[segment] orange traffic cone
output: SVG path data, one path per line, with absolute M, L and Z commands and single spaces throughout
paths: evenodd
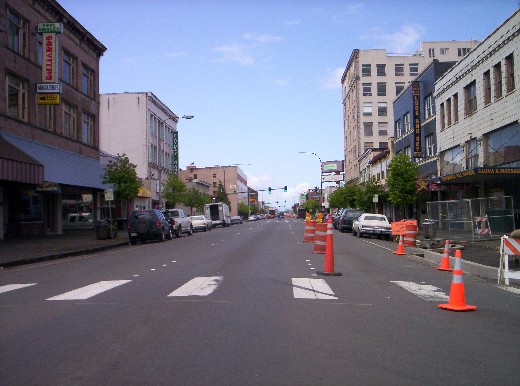
M 447 304 L 439 304 L 438 307 L 444 309 L 455 311 L 467 311 L 476 310 L 477 306 L 468 305 L 466 304 L 463 277 L 461 251 L 456 249 L 455 254 L 455 262 L 453 272 L 453 277 L 451 285 L 449 303 Z
M 406 255 L 405 251 L 404 250 L 404 236 L 402 235 L 400 235 L 400 238 L 397 250 L 393 252 L 394 254 L 401 255 Z
M 320 271 L 316 272 L 320 275 L 333 276 L 342 276 L 342 272 L 334 272 L 334 247 L 333 236 L 334 230 L 332 222 L 332 218 L 330 217 L 327 223 L 326 244 L 325 250 L 324 271 Z
M 449 250 L 448 246 L 450 241 L 446 240 L 445 245 L 445 247 L 443 255 L 440 266 L 436 269 L 438 270 L 447 271 L 452 271 L 451 267 L 450 269 Z

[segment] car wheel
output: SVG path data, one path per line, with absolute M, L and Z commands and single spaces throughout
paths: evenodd
M 173 238 L 173 233 L 171 227 L 170 227 L 168 231 L 167 238 L 168 240 L 172 240 Z
M 357 234 L 358 236 L 358 238 L 362 238 L 362 234 L 359 230 Z
M 193 233 L 193 228 L 190 224 L 190 230 L 189 228 L 188 234 L 190 237 Z
M 180 238 L 182 234 L 181 232 L 181 228 L 180 227 L 176 229 L 175 232 L 175 236 L 176 238 Z
M 164 231 L 161 231 L 161 233 L 159 237 L 159 241 L 162 242 L 164 242 L 166 238 L 165 233 L 164 235 Z
M 135 245 L 137 241 L 138 240 L 134 237 L 131 237 L 130 239 L 130 243 L 131 245 Z
M 352 230 L 352 236 L 356 236 L 356 232 L 354 228 Z

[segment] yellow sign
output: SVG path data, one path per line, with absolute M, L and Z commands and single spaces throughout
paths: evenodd
M 60 103 L 60 94 L 37 94 L 37 104 L 40 105 L 59 105 Z

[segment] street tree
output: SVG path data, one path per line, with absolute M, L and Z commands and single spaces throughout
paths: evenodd
M 223 202 L 230 206 L 231 204 L 226 191 L 225 190 L 224 186 L 220 180 L 217 186 L 216 191 L 214 195 L 217 202 Z
M 242 202 L 239 202 L 238 207 L 238 215 L 242 217 L 243 218 L 247 218 L 249 215 L 249 209 L 248 205 Z
M 314 200 L 310 199 L 312 200 L 308 200 L 304 203 L 304 207 L 308 213 L 309 213 L 313 216 L 315 216 L 317 212 L 320 207 L 320 202 L 319 204 L 318 200 Z
M 382 198 L 385 196 L 384 190 L 379 181 L 376 180 L 374 176 L 367 181 L 362 184 L 356 195 L 356 202 L 357 208 L 361 209 L 365 211 L 370 212 L 374 208 L 374 204 L 373 200 L 375 193 Z
M 123 153 L 122 155 L 119 154 L 105 166 L 105 171 L 103 177 L 103 183 L 113 185 L 114 197 L 115 201 L 121 205 L 125 202 L 127 203 L 126 210 L 126 217 L 128 217 L 129 205 L 132 199 L 136 197 L 142 185 L 137 176 L 136 169 L 136 165 L 131 163 L 127 155 Z
M 360 186 L 353 182 L 348 182 L 343 188 L 342 192 L 343 200 L 342 198 L 343 207 L 355 208 L 359 208 L 359 205 L 357 203 L 357 198 L 360 194 L 361 188 Z
M 193 208 L 199 209 L 201 206 L 203 209 L 205 199 L 204 194 L 194 187 L 192 187 L 186 191 L 183 197 L 182 203 L 190 208 L 190 215 L 193 215 Z
M 412 162 L 408 156 L 403 153 L 398 153 L 388 165 L 388 173 L 386 181 L 388 188 L 389 199 L 394 206 L 401 206 L 415 203 L 417 198 L 417 186 L 416 184 L 418 172 L 418 165 L 414 162 Z
M 344 189 L 345 188 L 341 187 L 337 189 L 329 196 L 328 202 L 329 200 L 329 207 L 338 209 L 344 207 L 343 200 L 343 193 Z
M 162 189 L 162 195 L 166 201 L 167 208 L 173 208 L 180 203 L 183 203 L 185 198 L 184 196 L 186 192 L 186 186 L 184 182 L 179 178 L 177 174 L 171 173 L 168 178 L 163 184 Z

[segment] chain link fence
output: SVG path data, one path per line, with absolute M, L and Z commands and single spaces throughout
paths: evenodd
M 495 238 L 500 238 L 503 234 L 508 234 L 514 230 L 514 218 L 513 201 L 511 196 L 496 197 L 443 201 L 427 202 L 428 219 L 422 225 L 425 238 L 430 239 L 472 241 Z

